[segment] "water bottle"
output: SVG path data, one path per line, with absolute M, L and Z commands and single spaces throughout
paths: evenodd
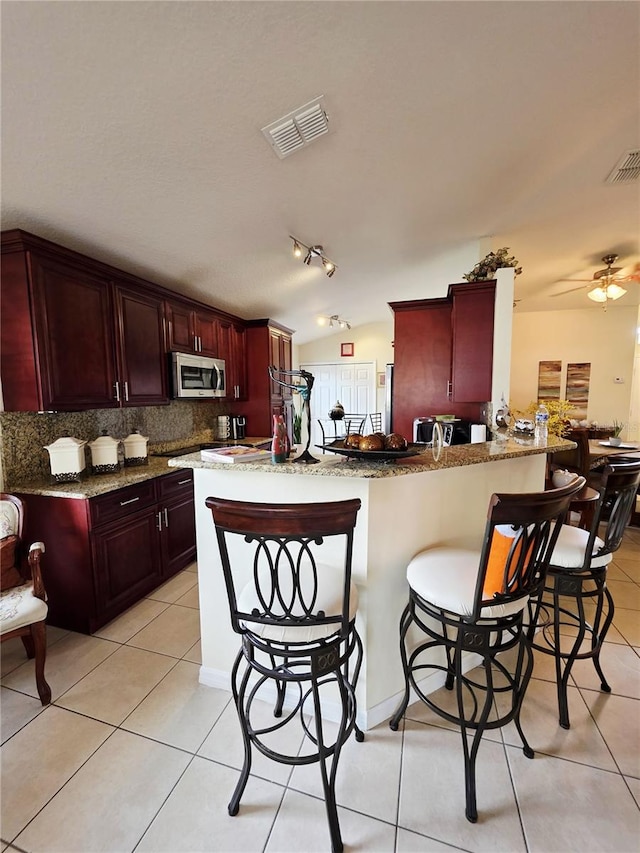
M 536 443 L 546 443 L 548 436 L 548 427 L 549 413 L 547 408 L 544 403 L 540 403 L 535 414 L 535 437 Z

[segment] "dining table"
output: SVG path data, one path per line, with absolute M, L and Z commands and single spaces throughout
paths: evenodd
M 640 442 L 623 442 L 617 446 L 611 446 L 608 441 L 596 439 L 589 439 L 589 466 L 591 470 L 599 467 L 605 464 L 612 458 L 622 456 L 626 458 L 636 459 L 640 460 Z

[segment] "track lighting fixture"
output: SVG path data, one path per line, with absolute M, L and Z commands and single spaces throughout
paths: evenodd
M 333 315 L 329 317 L 323 316 L 318 317 L 318 324 L 321 325 L 327 325 L 327 324 L 331 327 L 337 326 L 342 329 L 346 329 L 350 330 L 351 326 L 349 322 L 343 319 L 337 315 Z
M 302 262 L 309 266 L 315 258 L 320 261 L 324 271 L 328 277 L 332 277 L 337 269 L 336 265 L 324 255 L 324 250 L 322 245 L 308 246 L 290 234 L 290 238 L 293 242 L 293 253 L 295 257 L 302 257 L 303 249 L 307 251 Z

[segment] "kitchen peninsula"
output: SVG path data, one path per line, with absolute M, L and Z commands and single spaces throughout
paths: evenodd
M 358 626 L 364 645 L 364 660 L 357 691 L 359 725 L 368 730 L 390 716 L 397 703 L 402 686 L 398 639 L 399 618 L 407 600 L 406 565 L 421 548 L 444 543 L 463 548 L 480 548 L 490 495 L 494 492 L 525 492 L 543 489 L 547 453 L 572 447 L 574 443 L 551 437 L 545 446 L 536 446 L 532 440 L 520 442 L 512 439 L 442 448 L 437 456 L 430 448 L 418 455 L 388 464 L 326 456 L 316 465 L 264 462 L 235 464 L 203 462 L 197 452 L 168 461 L 170 467 L 191 468 L 194 473 L 202 654 L 200 683 L 230 689 L 230 672 L 240 644 L 230 625 L 226 593 L 211 513 L 204 504 L 208 496 L 267 503 L 320 502 L 360 497 L 362 504 L 355 531 L 352 573 L 359 592 Z M 331 717 L 331 707 L 324 710 Z

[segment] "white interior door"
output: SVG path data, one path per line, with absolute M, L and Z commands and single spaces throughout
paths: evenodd
M 351 363 L 338 362 L 334 363 L 308 363 L 299 365 L 303 369 L 314 375 L 314 383 L 311 396 L 311 449 L 322 442 L 322 434 L 318 422 L 318 418 L 327 419 L 334 404 L 339 401 L 347 413 L 368 413 L 376 411 L 376 367 L 375 362 L 359 362 Z M 331 434 L 326 434 L 327 441 L 331 439 Z

